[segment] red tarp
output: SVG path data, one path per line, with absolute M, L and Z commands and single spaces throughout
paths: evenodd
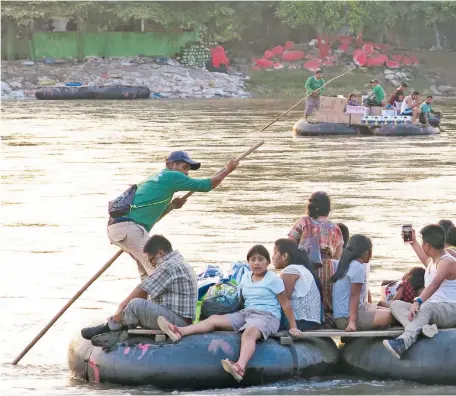
M 303 51 L 288 51 L 284 52 L 281 58 L 284 62 L 285 61 L 291 62 L 298 61 L 304 58 L 305 54 Z
M 368 58 L 366 66 L 369 67 L 376 67 L 384 65 L 388 60 L 388 57 L 384 54 L 377 54 Z
M 337 37 L 337 40 L 342 43 L 351 43 L 353 39 L 353 37 L 349 36 L 342 36 L 342 35 Z
M 339 45 L 338 50 L 342 52 L 346 52 L 349 48 L 350 46 L 350 42 L 343 42 L 343 43 Z
M 374 52 L 373 46 L 370 44 L 364 44 L 362 47 L 363 52 L 368 56 L 372 55 Z
M 366 54 L 363 50 L 359 49 L 355 49 L 353 56 L 353 60 L 356 65 L 362 67 L 366 65 L 367 61 L 367 56 Z
M 403 62 L 402 61 L 404 57 L 403 55 L 399 54 L 393 54 L 395 55 L 391 55 L 391 59 L 399 62 Z
M 267 59 L 271 59 L 275 56 L 274 52 L 273 52 L 270 50 L 266 50 L 264 53 L 264 58 Z
M 386 66 L 391 69 L 395 69 L 400 68 L 401 65 L 399 61 L 393 60 L 389 60 L 386 62 Z
M 294 48 L 294 43 L 290 41 L 286 41 L 284 46 L 285 50 L 290 50 Z
M 274 64 L 274 62 L 273 61 L 262 58 L 260 59 L 254 59 L 255 64 L 261 68 L 272 68 Z
M 309 61 L 305 63 L 304 62 L 303 68 L 309 70 L 309 71 L 313 71 L 315 72 L 320 67 L 321 61 L 320 59 L 317 59 Z
M 285 50 L 283 46 L 279 45 L 275 47 L 271 50 L 275 55 L 280 56 L 283 54 L 284 50 Z
M 225 64 L 227 66 L 229 65 L 229 61 L 227 57 L 224 48 L 219 45 L 214 48 L 211 48 L 212 63 L 214 67 L 215 67 L 219 68 L 221 64 Z

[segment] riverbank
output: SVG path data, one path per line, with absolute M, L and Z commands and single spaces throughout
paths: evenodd
M 91 57 L 80 63 L 70 59 L 53 59 L 52 63 L 25 61 L 2 61 L 1 86 L 2 99 L 34 99 L 35 89 L 40 86 L 63 85 L 67 82 L 79 82 L 85 85 L 147 85 L 151 92 L 150 97 L 156 99 L 197 99 L 261 97 L 270 98 L 302 97 L 305 92 L 304 87 L 305 81 L 313 73 L 293 65 L 283 69 L 256 70 L 250 69 L 248 59 L 244 58 L 238 62 L 234 62 L 229 74 L 208 71 L 202 68 L 184 66 L 175 60 L 168 58 L 160 59 L 148 57 L 116 58 L 107 58 Z M 394 91 L 401 81 L 406 81 L 409 86 L 408 90 L 419 90 L 422 96 L 430 94 L 436 97 L 456 97 L 456 70 L 450 66 L 456 63 L 456 52 L 439 53 L 422 51 L 413 53 L 420 61 L 420 66 L 410 66 L 399 69 L 391 70 L 384 67 L 368 68 L 359 67 L 342 77 L 331 82 L 327 88 L 327 95 L 345 95 L 352 92 L 359 94 L 370 92 L 369 81 L 374 78 L 378 79 L 387 93 Z M 341 65 L 324 68 L 324 79 L 328 81 L 350 69 L 353 65 Z

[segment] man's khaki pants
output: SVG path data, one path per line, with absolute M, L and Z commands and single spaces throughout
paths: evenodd
M 107 226 L 109 227 L 107 229 L 109 240 L 113 243 L 129 254 L 136 261 L 141 280 L 146 278 L 154 271 L 154 267 L 151 265 L 143 251 L 145 245 L 149 238 L 149 235 L 145 228 L 132 221 L 127 221 Z
M 456 326 L 456 303 L 434 302 L 425 301 L 420 307 L 418 312 L 415 316 L 412 321 L 408 320 L 410 309 L 412 304 L 398 300 L 391 303 L 390 308 L 392 315 L 403 325 L 405 329 L 404 333 L 400 336 L 398 338 L 403 340 L 406 348 L 408 349 L 412 344 L 416 342 L 418 336 L 421 332 L 423 326 L 430 324 L 436 324 L 438 328 L 451 328 Z

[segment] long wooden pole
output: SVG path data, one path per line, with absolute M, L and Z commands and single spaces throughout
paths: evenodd
M 123 252 L 123 250 L 119 250 L 94 276 L 79 290 L 38 334 L 16 358 L 12 363 L 12 365 L 16 365 L 53 325 L 74 302 L 82 295 L 85 290 L 106 271 Z M 251 153 L 264 144 L 264 140 L 262 140 L 251 147 L 235 159 L 235 161 L 240 161 L 245 158 Z M 158 221 L 174 209 L 172 204 L 170 204 Z M 191 196 L 195 192 L 189 192 L 182 198 L 186 199 Z M 218 174 L 223 171 L 225 168 L 216 173 Z

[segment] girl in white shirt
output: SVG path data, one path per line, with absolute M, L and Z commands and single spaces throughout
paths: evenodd
M 310 261 L 306 252 L 299 250 L 296 242 L 288 239 L 280 239 L 275 242 L 273 257 L 273 263 L 276 269 L 282 269 L 281 277 L 285 286 L 285 294 L 290 300 L 298 330 L 309 330 L 321 328 L 324 321 L 323 317 L 322 296 L 320 280 L 310 265 Z M 289 326 L 284 315 L 282 315 L 281 328 L 287 329 Z

